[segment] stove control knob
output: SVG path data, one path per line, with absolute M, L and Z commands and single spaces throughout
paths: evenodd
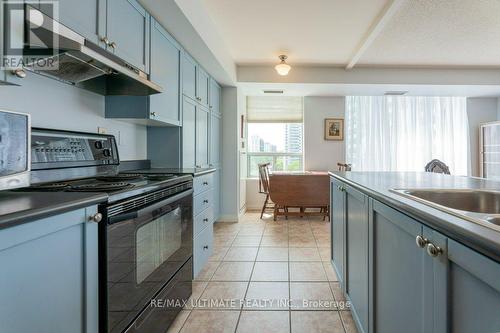
M 111 156 L 111 152 L 110 149 L 104 149 L 103 151 L 103 155 L 106 157 L 110 157 Z
M 97 223 L 101 222 L 103 217 L 101 213 L 97 213 L 95 214 L 91 216 L 90 216 L 89 220 L 93 222 Z
M 95 144 L 95 148 L 98 149 L 102 149 L 103 147 L 103 145 L 101 141 L 96 141 Z

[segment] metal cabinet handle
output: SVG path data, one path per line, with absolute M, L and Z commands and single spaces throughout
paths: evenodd
M 196 168 L 201 168 L 201 165 L 196 165 Z
M 97 213 L 89 217 L 89 220 L 93 222 L 97 223 L 101 222 L 103 217 L 101 213 Z
M 208 204 L 210 202 L 208 200 L 204 200 L 203 203 Z
M 101 37 L 100 40 L 106 44 L 108 46 L 110 46 L 110 42 L 108 38 L 104 36 L 105 37 Z
M 425 247 L 429 242 L 428 240 L 420 235 L 417 235 L 415 240 L 418 247 L 421 248 L 425 248 Z
M 204 218 L 203 221 L 205 223 L 207 223 L 209 221 L 208 218 Z
M 19 69 L 12 70 L 12 74 L 19 78 L 25 78 L 27 74 L 26 73 L 24 69 L 19 68 Z
M 209 246 L 207 245 L 203 247 L 204 250 L 208 250 Z
M 156 117 L 157 115 L 157 113 L 153 111 L 153 112 L 150 113 L 151 116 Z
M 109 46 L 113 48 L 114 49 L 118 48 L 117 47 L 117 44 L 115 42 L 111 42 L 110 44 L 109 42 Z
M 434 244 L 429 242 L 427 245 L 427 251 L 428 255 L 432 257 L 436 257 L 443 253 L 443 250 L 438 246 L 434 245 Z
M 204 187 L 205 186 L 209 185 L 209 183 L 205 181 L 206 182 L 203 182 Z

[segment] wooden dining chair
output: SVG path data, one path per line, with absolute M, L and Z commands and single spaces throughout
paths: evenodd
M 337 163 L 338 169 L 338 171 L 350 171 L 352 170 L 352 166 L 351 164 L 341 163 Z
M 263 215 L 266 210 L 267 209 L 271 209 L 274 211 L 275 205 L 271 202 L 269 192 L 269 169 L 270 163 L 264 163 L 262 164 L 258 164 L 259 172 L 259 193 L 263 194 L 267 195 L 266 196 L 262 209 L 260 218 L 262 219 Z

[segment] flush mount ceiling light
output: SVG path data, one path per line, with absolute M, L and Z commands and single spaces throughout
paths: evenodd
M 286 63 L 287 56 L 285 55 L 280 55 L 279 58 L 281 61 L 281 63 L 275 66 L 275 69 L 279 75 L 284 76 L 288 75 L 289 72 L 291 68 L 291 66 Z

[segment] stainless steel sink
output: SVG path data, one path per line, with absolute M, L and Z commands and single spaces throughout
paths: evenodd
M 454 215 L 491 228 L 500 231 L 500 191 L 490 190 L 456 189 L 394 189 L 390 191 L 408 198 Z

